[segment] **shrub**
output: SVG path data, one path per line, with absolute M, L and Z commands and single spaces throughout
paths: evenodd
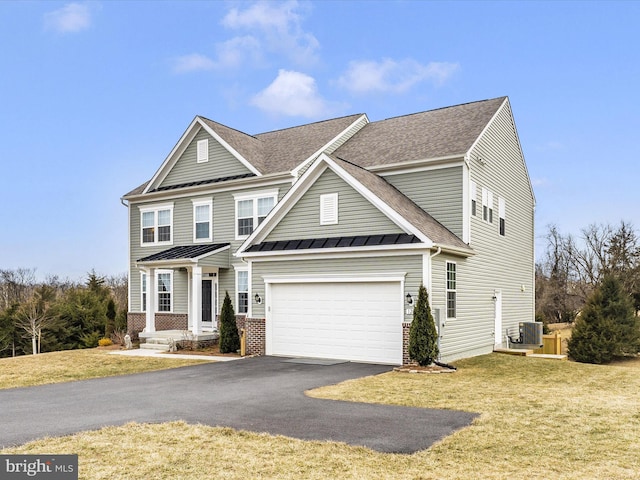
M 220 315 L 220 336 L 219 340 L 220 344 L 219 348 L 221 353 L 235 353 L 240 347 L 240 340 L 236 323 L 234 310 L 228 292 L 226 293 Z
M 98 346 L 103 347 L 114 345 L 111 339 L 107 338 L 103 338 L 98 341 Z
M 575 323 L 571 338 L 568 343 L 568 353 L 571 358 L 579 362 L 601 364 L 609 362 L 615 357 L 637 354 L 640 346 L 640 329 L 631 301 L 623 291 L 619 282 L 615 277 L 607 276 L 589 298 L 585 307 Z
M 437 333 L 434 320 L 431 311 L 428 300 L 428 294 L 426 288 L 421 284 L 419 289 L 417 302 L 413 314 L 413 320 L 410 327 L 409 342 L 409 356 L 421 366 L 426 366 L 431 364 L 437 359 L 439 352 L 437 342 Z

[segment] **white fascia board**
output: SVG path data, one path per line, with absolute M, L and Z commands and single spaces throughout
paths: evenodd
M 303 168 L 305 165 L 317 157 L 322 153 L 326 151 L 329 147 L 337 141 L 351 128 L 360 121 L 364 119 L 363 125 L 360 129 L 370 122 L 366 114 L 364 114 L 359 117 L 351 124 L 344 129 L 328 142 L 311 155 L 306 159 L 300 163 L 291 171 L 291 176 L 297 177 L 299 170 Z M 360 130 L 355 130 L 354 135 L 359 131 Z
M 464 162 L 464 154 L 457 154 L 448 156 L 429 158 L 400 162 L 394 164 L 373 166 L 366 169 L 372 172 L 380 172 L 381 176 L 384 171 L 386 175 L 405 173 L 411 173 L 454 166 L 458 162 Z
M 422 244 L 402 244 L 400 245 L 377 246 L 363 247 L 353 247 L 331 248 L 261 252 L 245 252 L 242 256 L 253 261 L 283 261 L 285 256 L 287 261 L 294 260 L 331 259 L 348 258 L 354 258 L 362 256 L 370 257 L 373 252 L 379 257 L 421 254 L 421 252 L 430 252 L 432 249 Z
M 177 159 L 184 151 L 189 143 L 195 136 L 198 130 L 197 126 L 201 124 L 198 117 L 195 117 L 161 165 L 149 182 L 141 194 L 145 194 L 150 190 L 155 187 L 156 183 L 160 183 L 166 176 Z
M 197 117 L 203 129 L 208 132 L 211 136 L 227 150 L 239 161 L 247 168 L 253 173 L 258 176 L 264 175 L 260 172 L 247 160 L 224 140 L 212 129 L 205 123 L 203 122 Z
M 254 243 L 260 243 L 294 205 L 320 175 L 327 167 L 325 163 L 318 158 L 311 167 L 305 171 L 300 180 L 293 185 L 271 211 L 263 221 L 242 244 L 238 249 L 234 255 L 237 257 L 243 257 L 245 248 Z M 322 154 L 320 158 L 327 159 Z
M 325 157 L 325 161 L 331 166 L 332 170 L 353 188 L 368 200 L 406 233 L 413 234 L 430 247 L 433 245 L 433 242 L 423 233 L 377 196 L 338 165 L 334 161 L 329 158 Z
M 183 267 L 190 267 L 197 264 L 197 260 L 193 259 L 175 259 L 171 260 L 156 260 L 150 261 L 134 262 L 138 268 L 162 268 L 173 269 Z
M 492 117 L 487 123 L 484 127 L 481 132 L 465 154 L 465 159 L 469 159 L 472 151 L 473 151 L 479 142 L 486 132 L 494 122 L 497 117 L 501 112 L 504 107 L 508 102 L 508 98 L 505 99 L 498 109 L 496 111 Z
M 274 284 L 275 283 L 340 283 L 363 282 L 403 282 L 408 272 L 366 272 L 368 273 L 340 274 L 320 274 L 298 275 L 266 275 L 262 277 L 266 283 Z

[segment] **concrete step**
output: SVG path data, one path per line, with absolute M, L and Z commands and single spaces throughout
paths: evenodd
M 147 338 L 146 341 L 147 344 L 155 344 L 168 345 L 170 342 L 170 338 L 154 337 L 150 338 Z
M 494 348 L 494 352 L 512 355 L 521 356 L 529 356 L 533 354 L 533 350 L 525 349 L 503 348 Z
M 167 352 L 171 349 L 170 348 L 168 344 L 148 343 L 142 343 L 144 344 L 140 344 L 140 349 L 153 350 Z

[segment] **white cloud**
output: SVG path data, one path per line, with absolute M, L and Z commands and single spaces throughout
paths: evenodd
M 316 52 L 319 47 L 319 41 L 310 33 L 305 32 L 302 28 L 302 22 L 304 17 L 300 11 L 302 6 L 295 0 L 280 3 L 260 1 L 243 10 L 232 8 L 222 21 L 224 26 L 236 30 L 247 30 L 258 39 L 260 47 L 271 53 L 282 54 L 300 64 L 309 64 L 316 61 Z M 256 44 L 251 47 L 255 48 Z
M 173 60 L 173 71 L 176 73 L 185 73 L 197 71 L 206 71 L 215 68 L 215 62 L 206 56 L 196 53 L 191 54 L 178 57 Z
M 251 35 L 235 37 L 225 42 L 221 43 L 216 46 L 217 54 L 217 60 L 216 65 L 220 68 L 237 68 L 243 64 L 248 59 L 253 62 L 257 62 L 261 61 L 261 54 L 259 41 Z
M 420 82 L 430 81 L 438 85 L 443 83 L 451 77 L 459 68 L 458 63 L 432 62 L 425 65 L 411 59 L 396 61 L 392 59 L 384 59 L 380 61 L 351 61 L 347 70 L 338 80 L 338 85 L 356 94 L 371 93 L 404 93 Z
M 267 113 L 312 118 L 328 114 L 332 108 L 318 93 L 315 79 L 303 73 L 280 69 L 276 79 L 265 89 L 253 97 L 251 103 Z
M 92 21 L 90 8 L 87 4 L 74 3 L 70 3 L 57 10 L 45 14 L 44 18 L 45 28 L 60 33 L 74 33 L 86 30 L 91 26 Z

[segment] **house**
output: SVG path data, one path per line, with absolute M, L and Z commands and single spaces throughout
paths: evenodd
M 248 353 L 316 357 L 396 364 L 407 362 L 408 333 L 419 285 L 426 285 L 439 334 L 442 362 L 486 353 L 506 344 L 506 330 L 534 318 L 534 196 L 507 96 L 371 122 L 363 113 L 251 136 L 197 115 L 152 178 L 123 197 L 129 212 L 129 331 L 148 337 L 161 330 L 189 331 L 194 338 L 206 338 L 214 329 L 225 291 L 231 296 L 239 327 L 245 328 Z

